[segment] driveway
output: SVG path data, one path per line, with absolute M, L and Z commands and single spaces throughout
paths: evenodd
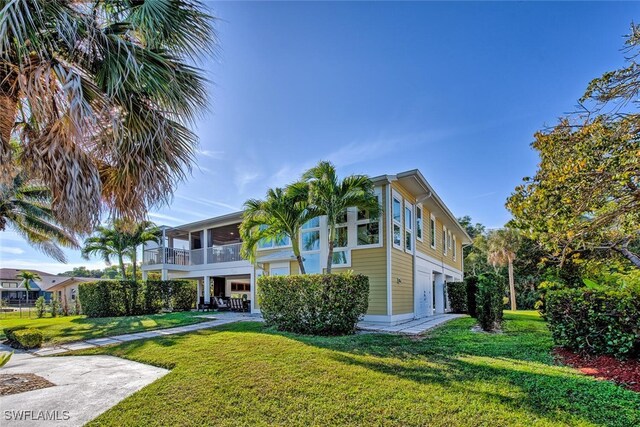
M 39 357 L 26 353 L 16 353 L 0 372 L 4 374 L 9 373 L 33 373 L 50 381 L 55 386 L 7 396 L 0 397 L 0 423 L 3 427 L 20 426 L 81 426 L 140 389 L 168 373 L 168 370 L 147 365 L 111 356 L 79 356 Z M 0 351 L 8 350 L 0 346 Z

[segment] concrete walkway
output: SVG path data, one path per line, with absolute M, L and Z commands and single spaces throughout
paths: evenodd
M 420 334 L 453 319 L 465 316 L 461 314 L 439 314 L 432 316 L 408 321 L 398 324 L 392 326 L 382 325 L 378 323 L 370 322 L 359 322 L 357 326 L 360 330 L 385 333 L 392 333 L 414 335 Z
M 200 317 L 214 319 L 195 324 L 163 329 L 154 330 L 143 332 L 106 337 L 68 343 L 59 344 L 52 347 L 46 347 L 30 352 L 38 356 L 45 356 L 64 353 L 70 351 L 87 349 L 136 340 L 152 338 L 196 331 L 239 321 L 262 321 L 262 318 L 246 313 L 223 312 L 221 313 L 214 313 L 204 314 Z
M 113 406 L 125 398 L 168 373 L 168 370 L 147 365 L 111 356 L 66 356 L 44 359 L 25 352 L 16 352 L 0 373 L 5 374 L 31 373 L 38 375 L 53 383 L 52 387 L 0 397 L 1 418 L 0 425 L 9 427 L 16 426 L 62 426 L 66 427 L 81 426 Z M 0 351 L 12 350 L 4 346 L 0 345 Z

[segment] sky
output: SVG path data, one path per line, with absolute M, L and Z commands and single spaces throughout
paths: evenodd
M 422 2 L 418 3 L 316 2 L 289 3 L 208 2 L 215 15 L 220 47 L 216 56 L 202 63 L 210 83 L 210 107 L 194 128 L 201 141 L 192 177 L 177 187 L 172 202 L 149 213 L 151 221 L 172 226 L 240 210 L 245 199 L 264 196 L 269 187 L 286 185 L 320 160 L 332 160 L 342 176 L 355 173 L 377 176 L 418 168 L 456 216 L 468 215 L 489 227 L 500 227 L 511 218 L 504 202 L 523 177 L 535 174 L 538 157 L 530 146 L 535 132 L 556 123 L 560 116 L 574 110 L 589 81 L 607 71 L 624 66 L 623 43 L 631 22 L 640 16 L 640 3 L 610 2 Z M 98 259 L 83 260 L 77 251 L 66 251 L 70 262 L 61 265 L 32 249 L 13 232 L 1 232 L 0 237 L 0 263 L 3 267 L 32 268 L 58 273 L 80 265 L 101 269 L 105 264 Z

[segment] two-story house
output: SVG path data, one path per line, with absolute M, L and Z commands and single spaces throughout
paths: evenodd
M 372 178 L 382 207 L 382 214 L 376 218 L 370 218 L 367 212 L 349 209 L 345 212 L 336 234 L 332 269 L 336 272 L 350 270 L 367 275 L 370 281 L 369 310 L 364 320 L 391 324 L 444 312 L 448 309 L 445 282 L 463 279 L 462 247 L 472 243 L 470 238 L 444 203 L 419 171 L 413 170 L 393 175 L 385 175 Z M 163 237 L 160 245 L 147 245 L 144 249 L 142 275 L 150 271 L 160 271 L 163 278 L 186 278 L 199 280 L 198 297 L 209 303 L 211 296 L 229 296 L 244 293 L 251 302 L 251 311 L 259 314 L 260 308 L 256 296 L 256 280 L 260 275 L 298 274 L 299 270 L 288 240 L 260 243 L 254 265 L 240 257 L 241 242 L 238 229 L 242 219 L 242 211 L 175 227 L 162 227 Z M 328 253 L 326 217 L 319 217 L 305 224 L 301 231 L 301 247 L 306 273 L 320 273 L 325 265 Z

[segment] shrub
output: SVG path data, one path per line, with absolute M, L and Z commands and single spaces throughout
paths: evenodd
M 477 306 L 476 299 L 478 278 L 475 276 L 468 276 L 470 277 L 465 277 L 464 282 L 466 286 L 467 304 L 467 308 L 468 314 L 475 318 L 477 317 Z
M 26 329 L 26 327 L 24 326 L 15 326 L 13 327 L 5 328 L 4 327 L 3 332 L 6 338 L 9 342 L 11 342 L 15 340 L 14 334 L 16 331 Z
M 172 291 L 173 302 L 172 309 L 178 311 L 189 311 L 194 307 L 197 297 L 197 291 L 196 284 L 191 281 L 175 281 L 173 284 L 173 293 Z
M 466 313 L 468 301 L 467 300 L 467 285 L 463 282 L 447 282 L 447 295 L 448 295 L 451 308 L 451 311 L 455 313 Z
M 264 276 L 259 279 L 257 289 L 261 312 L 267 324 L 284 331 L 317 335 L 337 335 L 354 333 L 357 321 L 366 313 L 368 306 L 369 281 L 367 276 L 347 272 L 338 274 L 324 274 L 281 276 Z
M 53 297 L 51 303 L 51 313 L 52 317 L 57 317 L 61 309 L 60 308 L 60 304 L 59 300 L 55 297 Z
M 581 289 L 565 289 L 548 291 L 546 295 L 546 309 L 544 316 L 547 321 L 555 343 L 581 353 L 600 354 L 607 354 L 622 358 L 640 355 L 640 293 L 630 290 L 590 289 Z
M 13 331 L 13 339 L 10 344 L 14 347 L 17 347 L 25 349 L 30 349 L 40 347 L 44 339 L 43 333 L 39 330 L 30 328 Z
M 504 294 L 504 286 L 499 277 L 494 274 L 486 273 L 488 274 L 481 274 L 478 278 L 478 289 L 476 295 L 477 309 L 477 318 L 480 325 L 483 330 L 490 331 L 498 329 L 502 321 L 504 304 L 503 302 Z
M 46 304 L 45 300 L 43 296 L 41 296 L 36 300 L 35 305 L 36 317 L 41 319 L 44 315 L 46 311 Z

